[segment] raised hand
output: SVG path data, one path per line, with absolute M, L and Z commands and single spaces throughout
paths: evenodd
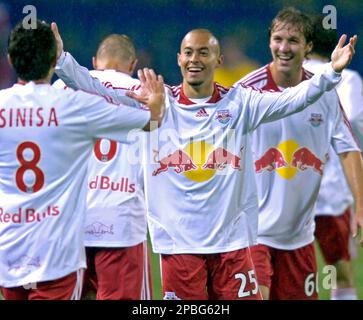
M 333 69 L 337 72 L 341 72 L 342 70 L 348 66 L 352 58 L 355 53 L 355 45 L 357 41 L 357 37 L 355 34 L 354 36 L 350 38 L 349 43 L 343 47 L 344 44 L 347 38 L 347 35 L 343 34 L 339 40 L 339 41 L 331 56 L 332 65 Z
M 51 25 L 51 29 L 55 37 L 57 45 L 57 59 L 58 59 L 63 51 L 63 41 L 58 30 L 57 24 L 54 22 L 52 22 Z
M 156 75 L 154 71 L 148 68 L 141 69 L 143 70 L 138 70 L 138 75 L 140 82 L 141 88 L 138 93 L 130 91 L 126 95 L 148 106 L 150 110 L 151 114 L 151 121 L 157 121 L 160 126 L 164 113 L 165 105 L 165 93 L 163 77 L 160 75 Z

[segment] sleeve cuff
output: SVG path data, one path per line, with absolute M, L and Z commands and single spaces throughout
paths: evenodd
M 327 65 L 326 70 L 329 75 L 332 76 L 333 79 L 341 78 L 342 72 L 337 72 L 333 69 L 332 64 L 332 62 L 331 62 L 327 63 Z
M 61 67 L 63 64 L 66 58 L 67 54 L 67 52 L 63 51 L 62 52 L 60 56 L 57 61 L 56 68 L 61 68 Z

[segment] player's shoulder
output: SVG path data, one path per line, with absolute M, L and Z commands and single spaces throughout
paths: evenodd
M 314 75 L 314 73 L 312 71 L 308 70 L 304 67 L 302 68 L 303 74 L 303 78 L 306 80 L 311 79 Z
M 215 87 L 218 91 L 221 96 L 223 96 L 229 92 L 232 87 L 226 87 L 222 85 L 217 82 L 215 83 Z
M 108 88 L 112 88 L 116 89 L 119 88 L 123 89 L 134 88 L 140 84 L 139 80 L 132 77 L 128 74 L 114 70 L 108 69 L 110 70 L 94 70 L 90 71 L 91 76 L 96 78 L 100 80 L 104 86 Z
M 356 71 L 351 69 L 344 69 L 342 73 L 342 82 L 346 81 L 355 82 L 362 82 L 362 78 L 360 74 Z
M 177 98 L 179 99 L 182 88 L 182 84 L 173 86 L 165 84 L 166 91 L 170 97 Z
M 106 100 L 105 98 L 93 93 L 88 92 L 81 90 L 75 90 L 67 86 L 61 80 L 57 85 L 53 84 L 51 88 L 52 92 L 51 93 L 54 98 L 58 100 L 60 104 L 67 105 L 68 107 L 72 106 L 74 108 L 78 108 L 76 107 L 82 108 L 86 106 L 92 105 L 100 101 Z
M 18 94 L 20 90 L 17 90 L 17 89 L 16 85 L 12 85 L 14 86 L 4 89 L 0 90 L 0 104 L 5 105 L 6 103 L 6 101 L 8 101 L 14 97 L 14 95 L 16 95 Z
M 51 85 L 55 88 L 58 89 L 68 89 L 68 86 L 62 81 L 64 80 L 58 79 Z
M 268 70 L 269 66 L 267 65 L 264 66 L 249 73 L 243 77 L 234 84 L 234 86 L 241 84 L 244 86 L 253 86 L 258 83 L 268 78 Z

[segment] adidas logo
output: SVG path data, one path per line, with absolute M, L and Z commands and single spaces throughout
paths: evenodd
M 205 109 L 206 108 L 202 108 L 196 113 L 196 117 L 208 117 L 209 115 Z

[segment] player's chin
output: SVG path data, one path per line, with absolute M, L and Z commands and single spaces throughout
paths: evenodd
M 190 86 L 199 86 L 203 84 L 204 82 L 203 80 L 197 79 L 188 79 L 187 82 Z

